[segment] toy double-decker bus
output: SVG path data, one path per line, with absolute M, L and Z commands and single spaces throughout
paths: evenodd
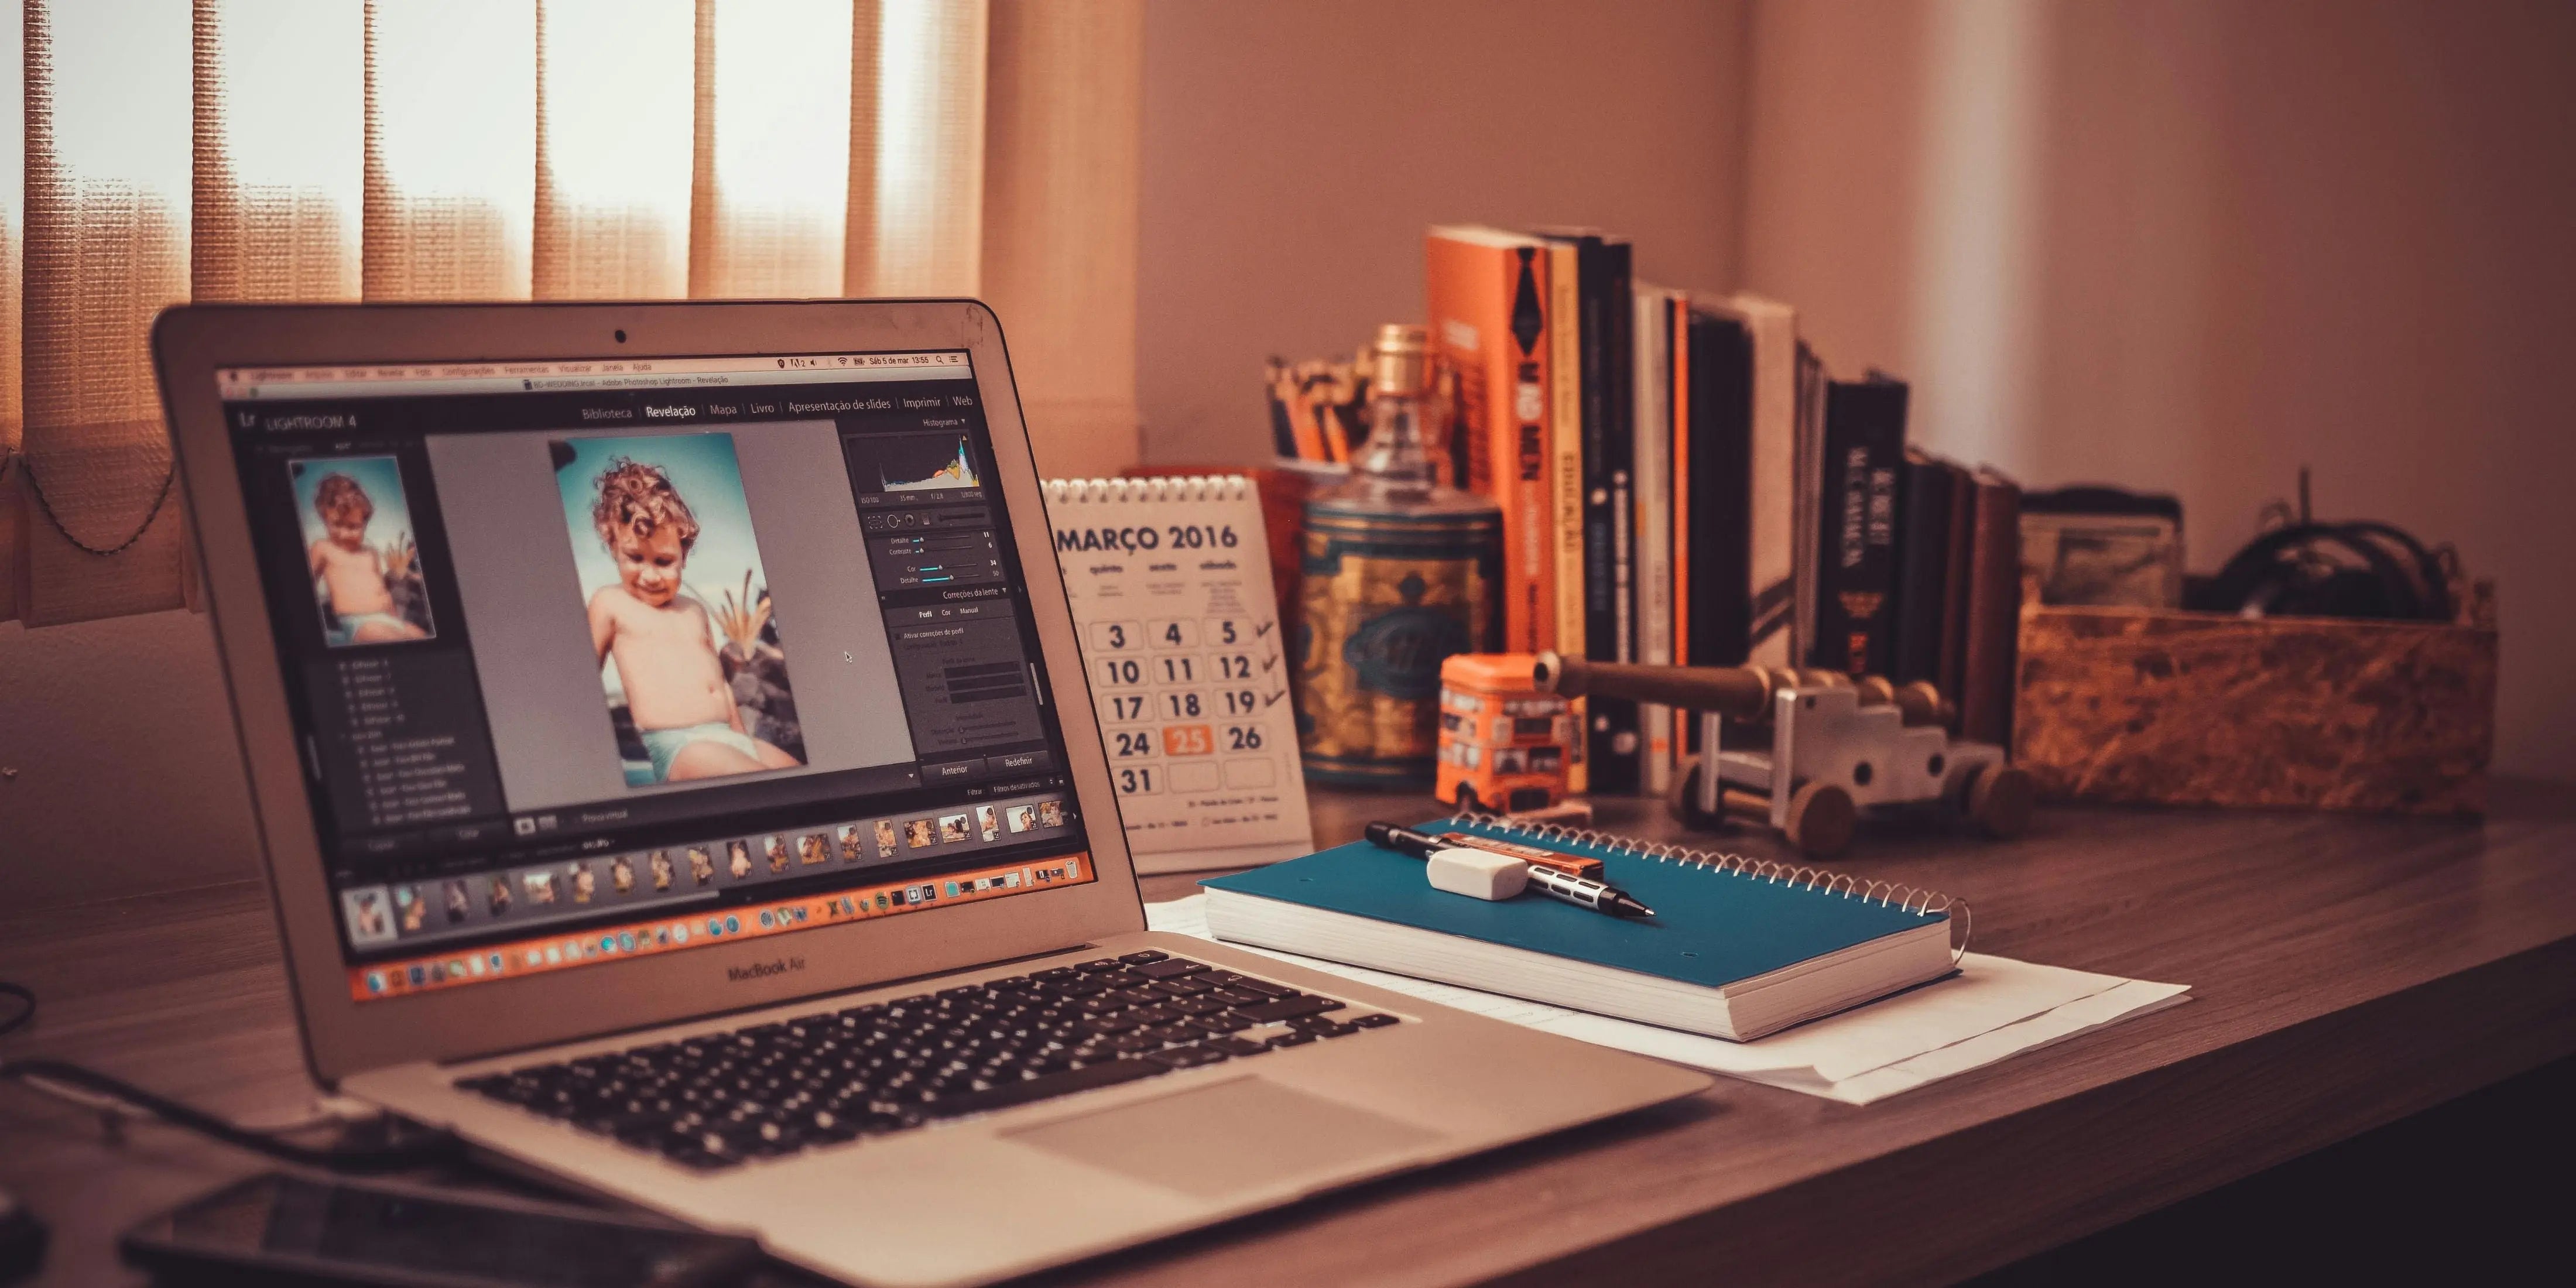
M 1550 808 L 1563 800 L 1567 786 L 1568 749 L 1577 732 L 1567 699 L 1533 688 L 1533 654 L 1457 654 L 1442 661 L 1435 793 L 1440 800 L 1464 810 L 1529 811 Z

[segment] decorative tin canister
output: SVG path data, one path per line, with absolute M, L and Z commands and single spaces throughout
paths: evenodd
M 1441 485 L 1427 448 L 1444 422 L 1421 327 L 1390 326 L 1380 331 L 1371 388 L 1371 435 L 1350 483 L 1309 501 L 1304 508 L 1301 617 L 1295 648 L 1301 747 L 1310 780 L 1388 786 L 1428 786 L 1434 777 L 1440 665 L 1450 655 L 1499 647 L 1500 513 L 1490 501 Z

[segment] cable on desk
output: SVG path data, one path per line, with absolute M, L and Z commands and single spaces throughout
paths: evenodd
M 388 1118 L 384 1129 L 390 1139 L 363 1146 L 316 1147 L 299 1144 L 269 1132 L 250 1129 L 80 1065 L 49 1059 L 27 1059 L 0 1062 L 0 1078 L 31 1084 L 46 1084 L 102 1095 L 142 1113 L 208 1137 L 292 1165 L 357 1174 L 376 1174 L 453 1161 L 461 1156 L 459 1142 L 449 1134 Z
M 28 1090 L 99 1115 L 112 1134 L 127 1118 L 136 1115 L 133 1106 L 118 1097 L 52 1081 L 34 1073 L 18 1081 Z M 318 1129 L 333 1124 L 347 1125 L 353 1121 L 326 1108 L 318 1101 L 302 1117 L 271 1123 L 233 1122 L 236 1129 L 262 1136 L 286 1136 Z
M 67 1090 L 106 1100 L 227 1144 L 293 1165 L 359 1174 L 376 1174 L 452 1161 L 461 1156 L 460 1144 L 452 1135 L 389 1117 L 379 1129 L 387 1139 L 361 1146 L 313 1147 L 287 1140 L 275 1131 L 247 1127 L 142 1089 L 112 1076 L 64 1061 L 32 1058 L 0 1061 L 0 1080 L 22 1082 L 34 1090 L 56 1093 Z M 0 996 L 18 997 L 25 1004 L 17 1015 L 0 1020 L 0 1036 L 24 1026 L 32 1018 L 37 1004 L 32 990 L 0 980 Z

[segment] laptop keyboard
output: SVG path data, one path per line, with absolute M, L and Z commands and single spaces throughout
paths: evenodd
M 1355 1012 L 1346 1002 L 1156 951 L 1144 951 L 789 1020 L 465 1079 L 457 1086 L 706 1171 L 1231 1060 L 1399 1023 L 1393 1014 Z

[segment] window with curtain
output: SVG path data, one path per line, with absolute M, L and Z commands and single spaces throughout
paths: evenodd
M 1135 176 L 1142 0 L 146 0 L 27 0 L 0 15 L 0 37 L 25 53 L 0 71 L 0 105 L 16 104 L 24 130 L 0 139 L 0 616 L 38 625 L 178 607 L 196 591 L 146 340 L 152 316 L 181 301 L 473 300 L 973 295 L 991 302 L 1010 328 L 1015 372 L 1044 470 L 1110 472 L 1134 459 Z

